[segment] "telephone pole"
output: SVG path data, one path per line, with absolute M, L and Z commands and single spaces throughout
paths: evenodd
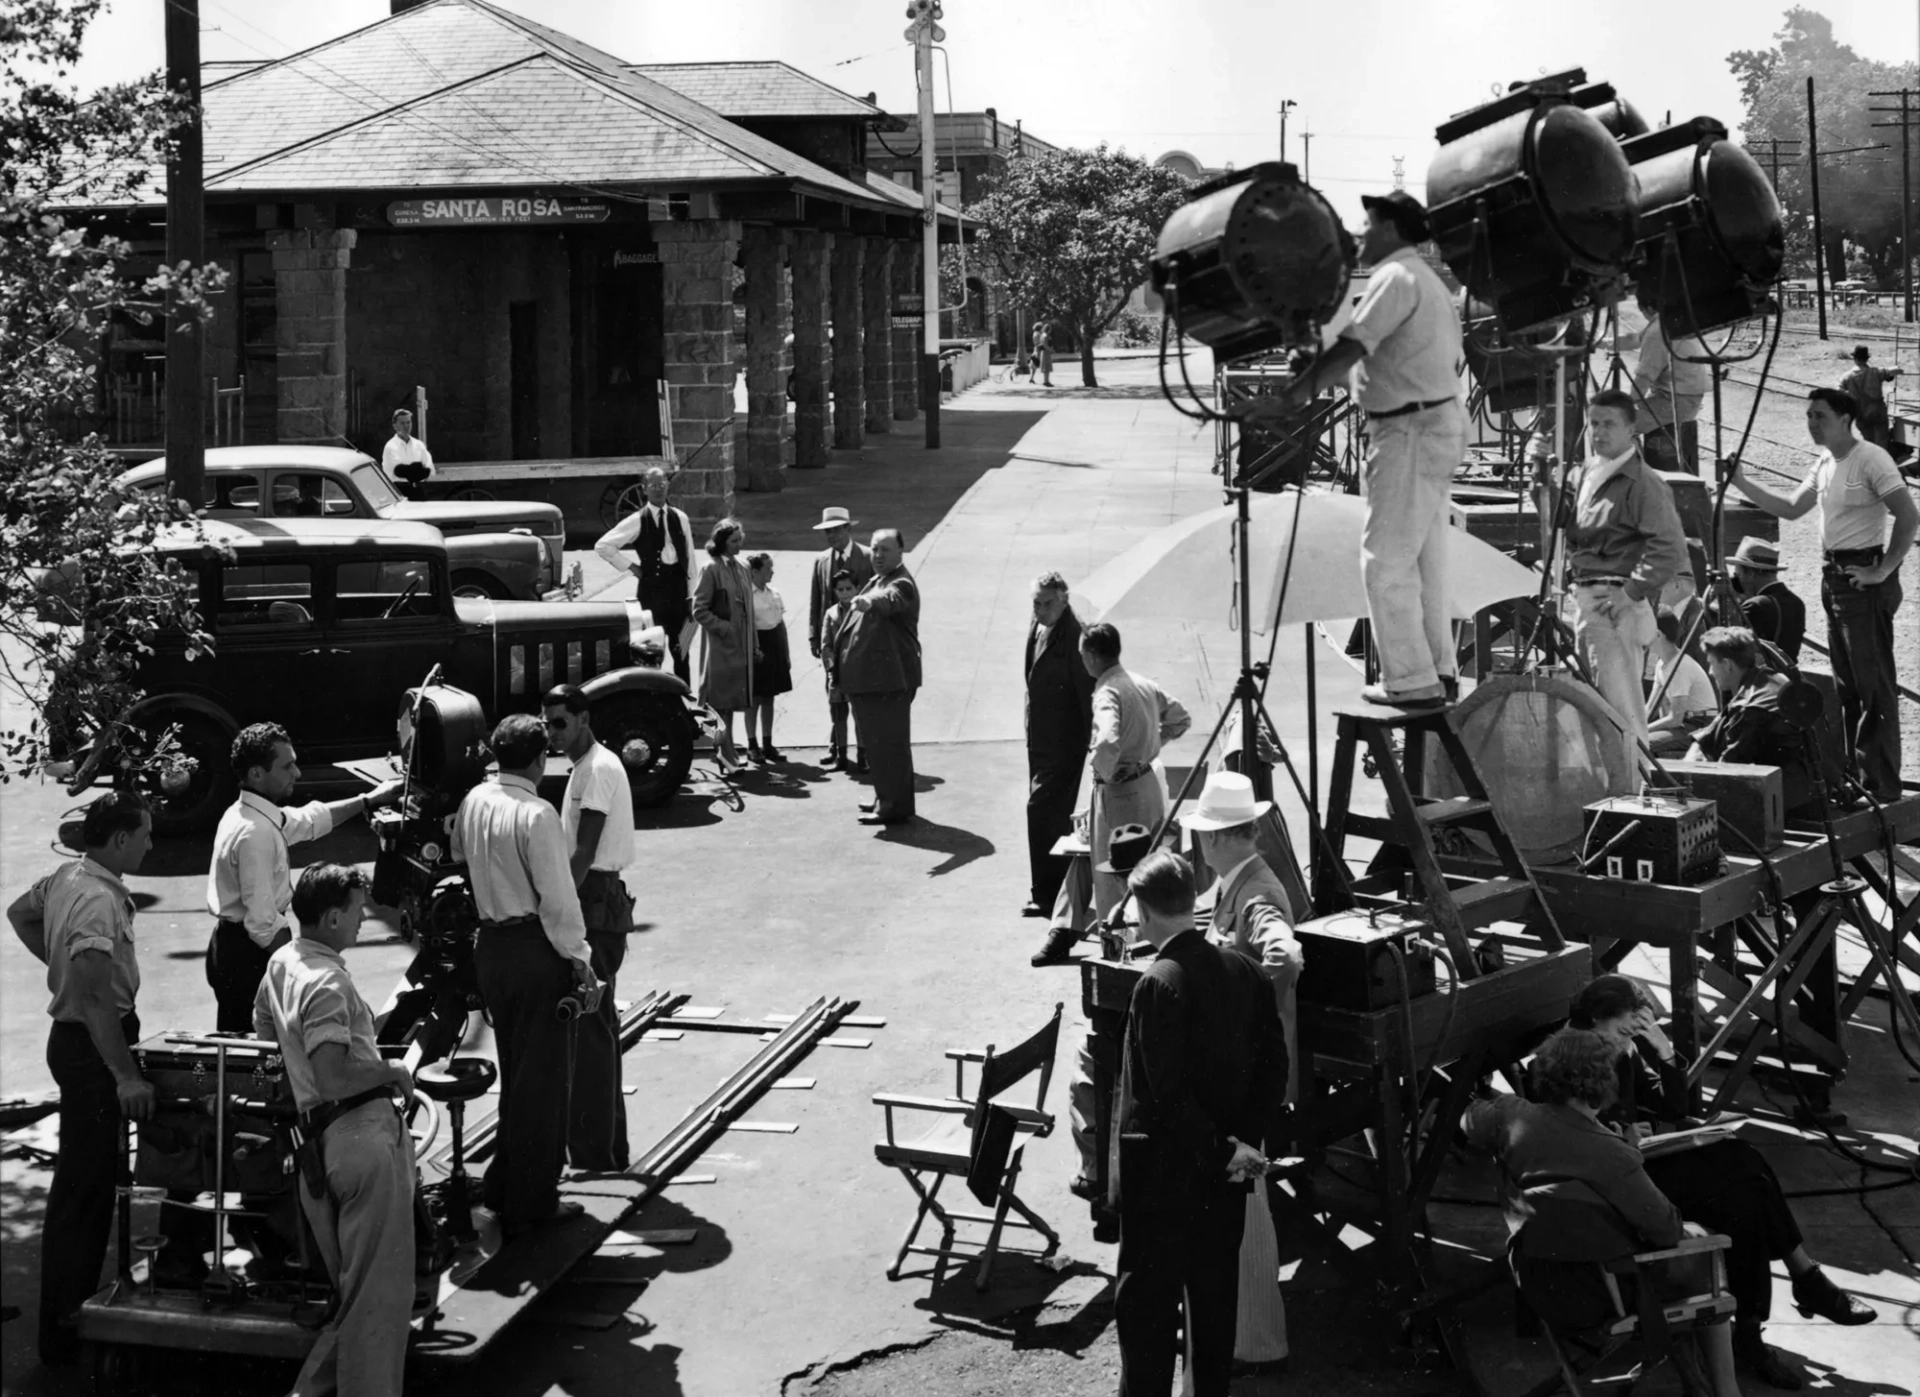
M 1746 146 L 1751 150 L 1763 146 L 1767 147 L 1766 158 L 1771 183 L 1777 194 L 1779 187 L 1779 169 L 1783 146 L 1790 149 L 1785 152 L 1790 160 L 1797 158 L 1798 149 L 1802 143 L 1797 139 L 1764 138 L 1747 141 Z
M 1910 107 L 1910 98 L 1920 95 L 1911 89 L 1903 88 L 1896 91 L 1873 91 L 1867 95 L 1875 97 L 1898 96 L 1900 107 L 1872 107 L 1869 111 L 1890 114 L 1898 112 L 1899 121 L 1872 123 L 1876 127 L 1899 126 L 1901 134 L 1901 246 L 1904 319 L 1908 324 L 1916 320 L 1912 269 L 1913 257 L 1910 241 L 1911 182 L 1910 141 L 1912 117 L 1920 113 Z
M 1282 163 L 1286 160 L 1286 130 L 1288 114 L 1291 109 L 1295 108 L 1298 104 L 1291 99 L 1283 99 L 1278 112 L 1279 118 L 1279 158 Z
M 922 280 L 923 323 L 922 396 L 925 413 L 925 447 L 936 450 L 940 445 L 939 421 L 940 399 L 940 302 L 938 200 L 936 157 L 933 46 L 947 37 L 937 22 L 944 14 L 938 0 L 913 0 L 908 12 L 912 21 L 904 36 L 914 44 L 921 148 L 921 172 L 923 199 Z
M 1302 178 L 1304 183 L 1311 184 L 1311 148 L 1312 132 L 1303 124 L 1302 140 L 1303 144 L 1303 160 L 1304 168 Z
M 1815 289 L 1818 325 L 1818 339 L 1828 340 L 1826 305 L 1823 226 L 1821 216 L 1819 190 L 1819 153 L 1815 107 L 1815 82 L 1812 76 L 1806 78 L 1806 96 L 1809 158 L 1808 162 L 1815 244 Z
M 165 0 L 164 41 L 167 89 L 190 104 L 185 121 L 173 131 L 174 145 L 167 167 L 166 260 L 176 276 L 184 266 L 199 267 L 204 255 L 203 147 L 200 104 L 201 98 L 198 0 Z M 204 424 L 203 333 L 196 315 L 182 308 L 178 294 L 169 290 L 165 298 L 166 378 L 165 472 L 169 494 L 195 511 L 202 505 L 204 481 Z

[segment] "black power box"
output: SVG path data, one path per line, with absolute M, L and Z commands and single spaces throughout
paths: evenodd
M 1689 793 L 1650 791 L 1643 795 L 1606 798 L 1585 807 L 1586 829 L 1581 861 L 1599 857 L 1588 873 L 1630 881 L 1683 885 L 1706 881 L 1718 875 L 1722 866 L 1716 802 L 1692 797 Z
M 1294 928 L 1305 962 L 1296 995 L 1301 1002 L 1361 1012 L 1394 1006 L 1403 999 L 1433 993 L 1437 983 L 1432 949 L 1418 938 L 1429 934 L 1428 924 L 1390 912 L 1351 910 L 1307 921 Z M 1405 966 L 1405 986 L 1403 991 L 1401 965 Z

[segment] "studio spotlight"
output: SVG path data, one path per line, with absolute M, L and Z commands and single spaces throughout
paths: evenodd
M 1639 242 L 1641 257 L 1633 289 L 1647 315 L 1658 315 L 1670 338 L 1693 335 L 1758 315 L 1769 305 L 1770 287 L 1783 266 L 1785 237 L 1782 209 L 1766 175 L 1746 151 L 1728 139 L 1727 129 L 1714 119 L 1703 117 L 1628 140 L 1623 148 L 1639 180 Z
M 1586 348 L 1584 319 L 1544 326 L 1519 335 L 1504 334 L 1489 307 L 1463 292 L 1461 311 L 1463 330 L 1462 349 L 1468 372 L 1483 392 L 1486 410 L 1496 413 L 1521 413 L 1552 405 L 1557 363 L 1571 354 L 1580 355 Z
M 1502 328 L 1512 334 L 1565 317 L 1611 298 L 1635 246 L 1635 178 L 1619 142 L 1603 121 L 1574 101 L 1575 90 L 1585 87 L 1584 74 L 1577 71 L 1522 85 L 1495 101 L 1455 117 L 1435 131 L 1441 146 L 1427 170 L 1427 205 L 1434 238 L 1447 265 L 1475 297 L 1489 305 Z
M 1318 349 L 1320 327 L 1332 319 L 1347 292 L 1353 244 L 1325 197 L 1301 181 L 1295 165 L 1269 161 L 1202 184 L 1164 225 L 1151 266 L 1152 286 L 1165 298 L 1178 330 L 1208 346 L 1221 363 L 1278 349 Z

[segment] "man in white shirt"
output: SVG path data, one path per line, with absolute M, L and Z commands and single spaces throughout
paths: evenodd
M 382 459 L 383 469 L 407 498 L 413 500 L 424 499 L 423 485 L 434 473 L 433 458 L 424 441 L 412 435 L 413 418 L 410 411 L 401 408 L 392 415 L 394 435 L 384 447 Z
M 500 1070 L 499 1134 L 483 1187 L 483 1199 L 510 1233 L 575 1216 L 581 1205 L 559 1201 L 558 1184 L 567 1146 L 570 1044 L 576 1023 L 598 1012 L 602 989 L 594 972 L 560 816 L 537 792 L 549 747 L 544 721 L 531 714 L 513 714 L 497 723 L 488 741 L 500 771 L 467 794 L 456 817 L 450 845 L 455 860 L 465 862 L 481 925 L 473 956 L 477 981 L 495 1030 Z M 559 1017 L 564 1000 L 570 1016 Z
M 206 893 L 208 910 L 216 920 L 206 955 L 206 977 L 217 998 L 217 1032 L 244 1036 L 250 1030 L 256 993 L 271 953 L 286 939 L 292 891 L 288 845 L 326 836 L 339 823 L 398 800 L 404 783 L 394 779 L 370 793 L 329 803 L 316 801 L 295 808 L 287 805 L 302 774 L 288 732 L 278 724 L 264 723 L 241 729 L 231 747 L 231 764 L 242 788 L 239 798 L 223 815 L 216 831 Z
M 1691 747 L 1693 731 L 1710 723 L 1719 713 L 1719 700 L 1713 683 L 1699 662 L 1679 648 L 1684 635 L 1677 611 L 1663 605 L 1656 614 L 1657 629 L 1649 652 L 1655 663 L 1652 694 L 1659 699 L 1648 708 L 1649 745 L 1655 757 L 1682 756 Z
M 669 477 L 665 469 L 655 466 L 644 477 L 646 504 L 615 524 L 594 543 L 595 552 L 616 569 L 637 578 L 637 601 L 667 633 L 675 673 L 684 681 L 690 676 L 683 634 L 691 618 L 691 594 L 696 576 L 693 538 L 687 514 L 668 503 Z M 629 563 L 621 550 L 632 548 L 636 560 Z
M 629 1156 L 615 987 L 633 925 L 633 901 L 620 875 L 635 854 L 633 810 L 629 779 L 619 756 L 595 740 L 587 698 L 578 685 L 567 684 L 551 688 L 542 698 L 551 751 L 568 758 L 573 764 L 562 808 L 563 831 L 594 970 L 604 988 L 599 1014 L 581 1024 L 574 1062 L 568 1140 L 569 1159 L 575 1168 L 606 1171 L 627 1169 Z
M 1643 459 L 1655 470 L 1698 474 L 1697 420 L 1704 398 L 1711 388 L 1711 365 L 1703 362 L 1709 352 L 1699 337 L 1684 337 L 1676 342 L 1670 341 L 1657 317 L 1648 323 L 1640 341 L 1633 387 L 1639 400 L 1633 430 L 1639 434 Z
M 1731 481 L 1756 505 L 1782 519 L 1797 519 L 1818 508 L 1823 555 L 1822 600 L 1827 615 L 1832 663 L 1851 755 L 1860 781 L 1881 801 L 1900 797 L 1901 751 L 1898 690 L 1893 645 L 1893 617 L 1902 599 L 1899 571 L 1920 527 L 1920 513 L 1889 453 L 1854 434 L 1859 404 L 1842 390 L 1818 388 L 1810 392 L 1806 417 L 1811 438 L 1823 449 L 1801 484 L 1791 495 L 1779 494 L 1754 482 L 1737 463 Z
M 1374 267 L 1365 294 L 1339 340 L 1281 393 L 1252 401 L 1251 416 L 1287 416 L 1342 377 L 1368 418 L 1370 448 L 1361 475 L 1366 503 L 1360 561 L 1382 678 L 1362 691 L 1366 701 L 1417 709 L 1440 707 L 1458 690 L 1457 663 L 1446 581 L 1450 480 L 1465 458 L 1467 423 L 1460 380 L 1465 368 L 1459 319 L 1446 286 L 1416 250 L 1430 236 L 1425 210 L 1409 193 L 1362 197 L 1368 221 L 1360 258 Z

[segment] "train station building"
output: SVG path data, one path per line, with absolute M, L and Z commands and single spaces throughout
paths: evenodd
M 210 65 L 204 77 L 206 258 L 230 274 L 207 337 L 212 442 L 346 443 L 377 454 L 393 410 L 427 400 L 424 434 L 440 463 L 605 461 L 609 477 L 632 476 L 661 456 L 682 466 L 675 496 L 699 520 L 727 513 L 737 490 L 779 490 L 787 469 L 824 466 L 830 446 L 850 447 L 918 412 L 920 196 L 867 167 L 868 134 L 901 124 L 876 107 L 780 63 L 634 65 L 483 0 L 396 1 L 387 19 L 272 63 Z M 162 440 L 165 353 L 158 326 L 112 325 L 102 349 L 99 430 L 124 448 Z M 133 207 L 94 211 L 146 258 L 162 256 L 165 194 L 159 171 Z M 735 383 L 745 369 L 745 431 L 735 430 Z

